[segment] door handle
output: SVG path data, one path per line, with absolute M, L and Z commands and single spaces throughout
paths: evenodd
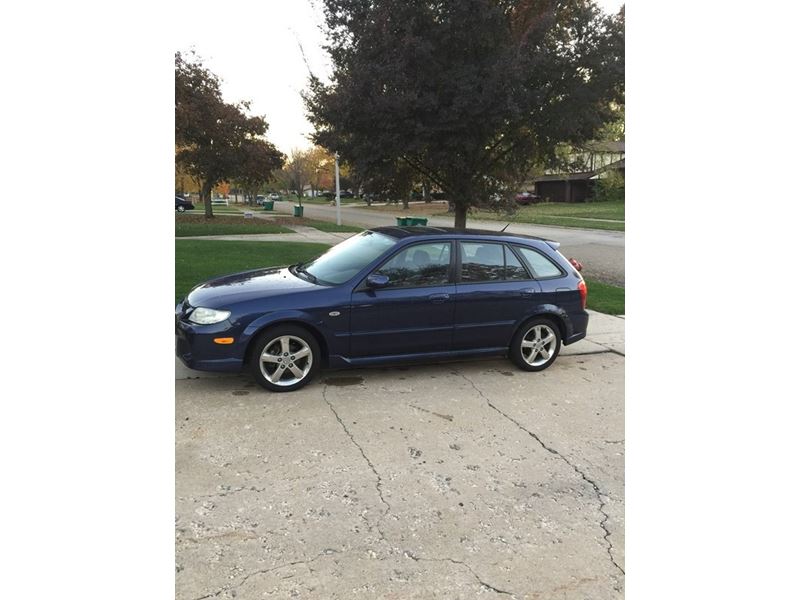
M 520 291 L 520 295 L 527 297 L 532 296 L 538 293 L 538 290 L 534 288 L 529 288 Z
M 428 298 L 432 303 L 436 304 L 443 303 L 449 299 L 450 295 L 446 293 L 439 293 L 437 294 L 431 294 Z

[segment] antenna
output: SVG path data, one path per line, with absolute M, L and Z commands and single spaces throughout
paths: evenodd
M 504 228 L 500 230 L 500 232 L 504 232 L 506 229 L 510 224 L 510 221 L 506 226 L 502 227 Z

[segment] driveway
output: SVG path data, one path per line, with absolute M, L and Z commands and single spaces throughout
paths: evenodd
M 557 241 L 562 244 L 561 250 L 566 256 L 576 258 L 584 264 L 584 275 L 614 285 L 624 286 L 625 276 L 624 270 L 625 232 L 595 230 L 516 223 L 508 226 L 506 231 L 514 233 L 537 236 Z M 347 205 L 341 207 L 342 223 L 367 227 L 396 225 L 395 214 Z M 328 205 L 304 204 L 304 217 L 336 222 L 336 208 Z M 505 223 L 498 221 L 482 221 L 469 218 L 467 222 L 468 227 L 497 231 L 504 227 Z M 430 217 L 427 223 L 432 226 L 453 226 L 453 217 Z M 291 214 L 294 202 L 277 202 L 274 207 L 277 212 Z M 398 214 L 402 213 L 402 208 L 398 208 Z
M 504 358 L 434 365 L 328 372 L 299 392 L 275 395 L 263 391 L 247 376 L 208 376 L 178 368 L 176 388 L 176 596 L 181 599 L 220 598 L 559 598 L 623 598 L 624 578 L 624 319 L 592 314 L 588 339 L 568 347 L 550 369 L 539 373 L 521 372 Z

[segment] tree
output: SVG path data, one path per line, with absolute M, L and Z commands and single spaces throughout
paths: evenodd
M 302 199 L 305 186 L 309 184 L 314 175 L 314 167 L 312 159 L 308 150 L 293 149 L 289 159 L 284 169 L 288 183 L 288 189 L 295 191 L 298 198 L 299 205 L 302 206 Z
M 283 165 L 283 155 L 279 153 L 273 148 L 259 140 L 245 140 L 240 148 L 241 160 L 236 170 L 235 182 L 252 200 L 262 186 L 273 179 L 273 173 Z
M 534 165 L 552 155 L 558 143 L 577 143 L 592 138 L 598 128 L 609 119 L 610 104 L 622 97 L 624 81 L 624 10 L 615 16 L 604 15 L 592 0 L 462 0 L 454 2 L 371 0 L 324 0 L 328 50 L 334 68 L 330 84 L 312 76 L 304 97 L 308 115 L 315 127 L 314 142 L 338 151 L 363 174 L 384 170 L 387 164 L 403 163 L 447 194 L 454 206 L 456 228 L 465 228 L 468 207 L 509 196 Z
M 187 59 L 179 52 L 175 54 L 175 126 L 176 160 L 185 171 L 201 181 L 200 196 L 205 205 L 206 218 L 212 217 L 211 192 L 216 185 L 239 177 L 252 183 L 256 179 L 267 180 L 274 169 L 282 166 L 285 156 L 264 138 L 268 127 L 264 117 L 246 115 L 249 103 L 229 104 L 222 100 L 219 78 L 203 66 L 194 53 Z

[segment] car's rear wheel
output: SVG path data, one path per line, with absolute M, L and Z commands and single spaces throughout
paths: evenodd
M 177 207 L 177 211 L 180 212 L 184 212 L 186 210 L 184 206 L 180 205 Z
M 527 371 L 540 371 L 550 366 L 555 360 L 559 353 L 561 346 L 561 336 L 558 327 L 550 320 L 546 318 L 534 318 L 523 325 L 514 336 L 510 349 L 510 358 L 520 368 Z
M 319 345 L 313 335 L 304 328 L 292 325 L 285 325 L 272 328 L 260 335 L 251 349 L 250 362 L 251 371 L 258 383 L 268 390 L 276 392 L 285 392 L 299 389 L 311 381 L 321 362 Z

